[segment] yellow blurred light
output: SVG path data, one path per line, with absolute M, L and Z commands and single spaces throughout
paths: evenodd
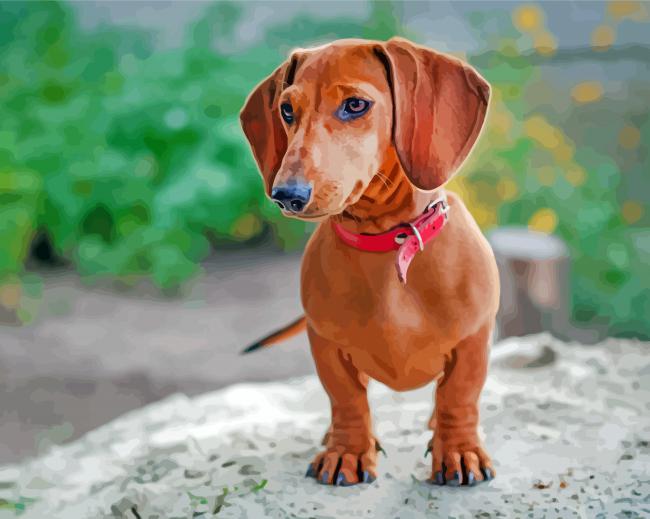
M 549 56 L 554 54 L 557 49 L 557 43 L 556 39 L 553 34 L 547 31 L 543 31 L 535 35 L 533 41 L 533 46 L 538 53 L 545 56 Z
M 544 14 L 538 6 L 533 4 L 518 6 L 513 12 L 512 18 L 515 26 L 520 32 L 531 32 L 536 30 L 542 26 L 544 19 Z
M 637 147 L 640 141 L 640 131 L 636 127 L 630 126 L 625 126 L 621 131 L 618 138 L 620 146 L 626 149 L 633 149 Z
M 496 188 L 497 194 L 502 200 L 507 201 L 514 199 L 518 193 L 518 187 L 516 183 L 510 179 L 504 178 L 498 182 Z
M 547 186 L 551 186 L 555 183 L 556 177 L 555 170 L 551 167 L 547 166 L 539 169 L 538 174 L 538 178 L 541 185 Z
M 4 285 L 0 286 L 0 306 L 4 307 L 5 309 L 14 310 L 17 308 L 20 302 L 22 292 L 21 285 L 17 283 L 9 283 Z
M 616 34 L 615 29 L 607 25 L 600 25 L 593 30 L 591 37 L 591 43 L 592 47 L 596 50 L 605 50 L 609 48 L 614 42 L 616 38 Z
M 570 169 L 566 173 L 566 178 L 569 183 L 574 186 L 577 187 L 583 184 L 586 180 L 586 173 L 583 168 L 579 167 L 575 167 Z
M 600 99 L 603 95 L 603 89 L 602 84 L 598 81 L 584 81 L 574 86 L 571 93 L 572 97 L 576 102 L 584 104 L 594 102 Z
M 490 100 L 491 106 L 495 107 L 500 105 L 503 99 L 503 97 L 501 88 L 495 87 L 494 86 L 491 90 L 490 95 Z
M 247 213 L 238 218 L 233 225 L 232 232 L 233 236 L 242 240 L 249 239 L 260 233 L 262 229 L 262 224 L 257 216 L 251 213 Z
M 476 221 L 481 228 L 485 229 L 496 225 L 496 211 L 481 204 L 476 204 L 471 206 L 470 210 Z
M 535 115 L 528 118 L 524 123 L 524 130 L 527 135 L 548 149 L 553 149 L 561 145 L 563 141 L 563 137 L 560 131 L 552 125 L 543 117 L 538 115 Z
M 553 149 L 553 154 L 557 161 L 562 162 L 566 162 L 570 161 L 573 157 L 574 153 L 574 146 L 569 143 L 563 142 Z
M 618 20 L 625 18 L 639 19 L 644 17 L 647 13 L 642 3 L 638 1 L 616 0 L 608 2 L 607 12 L 615 19 Z
M 511 114 L 506 110 L 501 110 L 493 109 L 490 118 L 490 122 L 489 127 L 494 130 L 502 134 L 508 133 L 512 129 L 513 123 L 513 118 Z
M 451 191 L 457 193 L 461 198 L 467 202 L 470 198 L 471 194 L 470 191 L 470 187 L 466 179 L 466 176 L 461 174 L 455 176 L 447 183 L 445 187 Z
M 626 201 L 622 206 L 622 214 L 623 218 L 627 223 L 631 224 L 635 223 L 640 220 L 643 215 L 644 211 L 643 206 L 639 202 L 633 201 Z
M 528 227 L 532 230 L 549 234 L 553 232 L 557 226 L 558 222 L 557 214 L 551 208 L 542 208 L 535 212 L 531 217 L 528 223 Z

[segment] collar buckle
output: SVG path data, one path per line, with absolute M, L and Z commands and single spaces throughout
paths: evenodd
M 439 210 L 440 214 L 444 214 L 446 221 L 448 218 L 449 207 L 446 196 L 442 195 L 431 202 L 425 207 L 424 214 L 425 214 L 439 206 Z M 413 235 L 417 238 L 420 252 L 424 250 L 424 241 L 420 232 L 416 225 L 410 222 L 406 222 L 406 223 L 399 224 L 404 227 L 409 227 L 411 230 Z M 395 235 L 394 240 L 395 244 L 402 245 L 407 240 L 410 235 L 405 232 L 401 232 Z
M 449 218 L 448 217 L 449 205 L 448 205 L 446 196 L 442 195 L 429 203 L 425 210 L 425 213 L 435 208 L 440 203 L 440 212 L 445 215 L 445 219 Z

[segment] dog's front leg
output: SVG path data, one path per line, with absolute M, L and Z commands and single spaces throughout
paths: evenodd
M 338 345 L 320 337 L 312 330 L 308 329 L 312 353 L 319 377 L 331 401 L 332 424 L 326 438 L 325 450 L 317 455 L 308 468 L 307 476 L 315 477 L 319 483 L 347 486 L 362 482 L 370 483 L 376 479 L 376 441 L 372 433 L 369 407 L 367 397 L 367 389 L 368 377 L 357 370 L 349 358 Z
M 495 473 L 490 459 L 484 450 L 478 435 L 478 400 L 486 377 L 488 361 L 491 326 L 485 326 L 477 333 L 467 338 L 457 345 L 446 364 L 443 378 L 438 384 L 436 392 L 436 404 L 431 426 L 435 425 L 434 435 L 430 446 L 433 456 L 432 483 L 445 484 L 455 486 L 463 484 L 471 485 L 493 477 Z

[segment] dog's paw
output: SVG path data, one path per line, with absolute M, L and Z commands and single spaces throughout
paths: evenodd
M 315 478 L 319 483 L 328 485 L 349 486 L 361 483 L 373 483 L 377 477 L 376 472 L 377 449 L 373 449 L 360 453 L 349 450 L 344 447 L 329 447 L 326 451 L 318 454 L 309 465 L 305 476 Z
M 429 444 L 425 455 L 431 452 L 433 457 L 433 465 L 430 483 L 438 485 L 459 486 L 464 485 L 473 486 L 479 483 L 493 479 L 496 475 L 491 460 L 478 441 L 463 442 L 459 441 L 452 443 L 444 442 L 434 438 Z

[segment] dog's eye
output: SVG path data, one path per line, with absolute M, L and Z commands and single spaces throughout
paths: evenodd
M 366 113 L 372 105 L 371 101 L 358 98 L 347 98 L 342 104 L 336 112 L 336 116 L 343 121 L 348 121 L 360 117 Z
M 280 107 L 280 109 L 282 117 L 287 124 L 291 124 L 294 120 L 293 112 L 293 108 L 291 104 L 289 103 L 282 103 Z

